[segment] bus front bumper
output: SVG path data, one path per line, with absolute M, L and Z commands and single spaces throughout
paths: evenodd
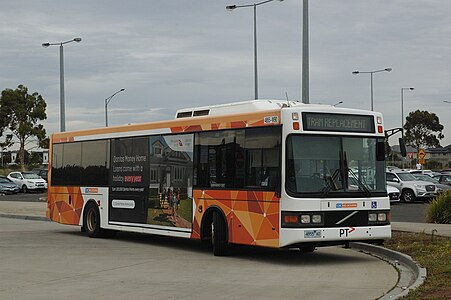
M 320 246 L 323 245 L 334 245 L 345 244 L 352 241 L 380 241 L 391 238 L 391 225 L 385 225 L 383 226 L 361 227 L 346 227 L 324 228 L 281 228 L 280 233 L 280 247 L 288 247 L 294 245 L 298 246 L 303 244 L 316 245 Z

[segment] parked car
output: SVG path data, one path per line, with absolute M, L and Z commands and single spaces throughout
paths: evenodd
M 451 186 L 445 184 L 441 184 L 437 179 L 426 175 L 414 174 L 414 177 L 422 181 L 430 182 L 436 185 L 437 189 L 437 193 L 440 193 L 444 191 L 451 190 Z
M 443 184 L 450 186 L 451 186 L 451 173 L 449 174 L 440 174 L 433 177 L 435 179 L 440 183 Z
M 45 180 L 48 181 L 48 169 L 40 168 L 36 168 L 32 170 L 32 172 L 38 175 Z
M 387 185 L 387 192 L 389 196 L 390 202 L 390 203 L 399 202 L 400 200 L 400 190 L 393 186 Z
M 401 193 L 401 201 L 407 202 L 411 202 L 417 199 L 421 200 L 426 201 L 433 197 L 437 196 L 437 188 L 434 184 L 423 181 L 417 180 L 413 175 L 408 172 L 402 171 L 391 171 L 386 173 L 387 184 L 395 187 L 399 189 Z
M 20 189 L 16 184 L 6 177 L 4 176 L 0 176 L 0 193 L 7 194 L 15 194 L 19 192 L 20 190 Z
M 30 190 L 39 190 L 43 191 L 43 190 L 47 189 L 47 182 L 42 178 L 34 173 L 30 172 L 12 172 L 8 174 L 7 178 L 9 179 L 18 185 L 22 191 L 23 192 L 25 193 Z

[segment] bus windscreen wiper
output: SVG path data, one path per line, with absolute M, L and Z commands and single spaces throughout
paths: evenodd
M 371 193 L 367 186 L 363 183 L 355 173 L 355 172 L 350 169 L 348 169 L 348 171 L 353 177 L 353 178 L 358 185 L 360 187 L 358 188 L 364 191 L 367 196 L 371 196 Z

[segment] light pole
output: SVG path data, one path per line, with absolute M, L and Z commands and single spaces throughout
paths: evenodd
M 308 0 L 303 0 L 303 4 L 302 33 L 302 103 L 309 104 L 309 38 L 308 5 Z
M 370 74 L 371 80 L 371 111 L 375 110 L 374 109 L 373 100 L 373 75 L 374 73 L 383 72 L 391 72 L 392 70 L 392 68 L 386 68 L 384 69 L 372 71 L 354 71 L 351 73 L 355 75 L 360 74 Z
M 444 100 L 443 102 L 448 103 L 450 103 L 451 105 L 451 101 Z
M 274 1 L 276 0 L 267 0 L 262 2 L 246 5 L 230 5 L 226 6 L 227 10 L 231 11 L 238 8 L 253 7 L 254 19 L 254 72 L 254 81 L 255 95 L 255 99 L 258 99 L 258 85 L 257 64 L 257 37 L 256 16 L 256 10 L 257 6 Z M 284 1 L 282 0 L 278 0 L 279 2 Z
M 105 126 L 108 127 L 108 120 L 107 107 L 112 98 L 117 94 L 123 91 L 125 91 L 125 89 L 123 88 L 121 89 L 105 99 Z
M 413 91 L 414 89 L 414 87 L 402 87 L 401 90 L 401 128 L 402 138 L 404 138 L 404 127 L 403 129 L 404 123 L 404 111 L 403 96 L 404 90 L 409 90 Z M 405 159 L 406 158 L 402 157 L 402 166 L 404 170 L 405 164 Z
M 73 39 L 68 41 L 55 43 L 43 43 L 42 46 L 46 48 L 50 46 L 57 45 L 61 46 L 60 47 L 60 131 L 63 132 L 65 131 L 65 105 L 64 84 L 64 64 L 63 49 L 63 45 L 68 43 L 75 42 L 79 43 L 83 40 L 80 38 L 75 38 Z
M 340 101 L 338 102 L 333 105 L 334 107 L 339 105 L 343 103 L 343 101 Z
M 401 88 L 401 128 L 403 128 L 404 124 L 404 106 L 403 101 L 404 103 L 403 98 L 404 90 L 409 90 L 413 91 L 414 89 L 414 87 L 405 87 Z

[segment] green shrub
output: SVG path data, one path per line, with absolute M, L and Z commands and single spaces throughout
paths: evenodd
M 451 191 L 446 191 L 448 192 L 443 193 L 435 198 L 430 204 L 427 213 L 427 221 L 432 223 L 447 224 L 451 224 Z

